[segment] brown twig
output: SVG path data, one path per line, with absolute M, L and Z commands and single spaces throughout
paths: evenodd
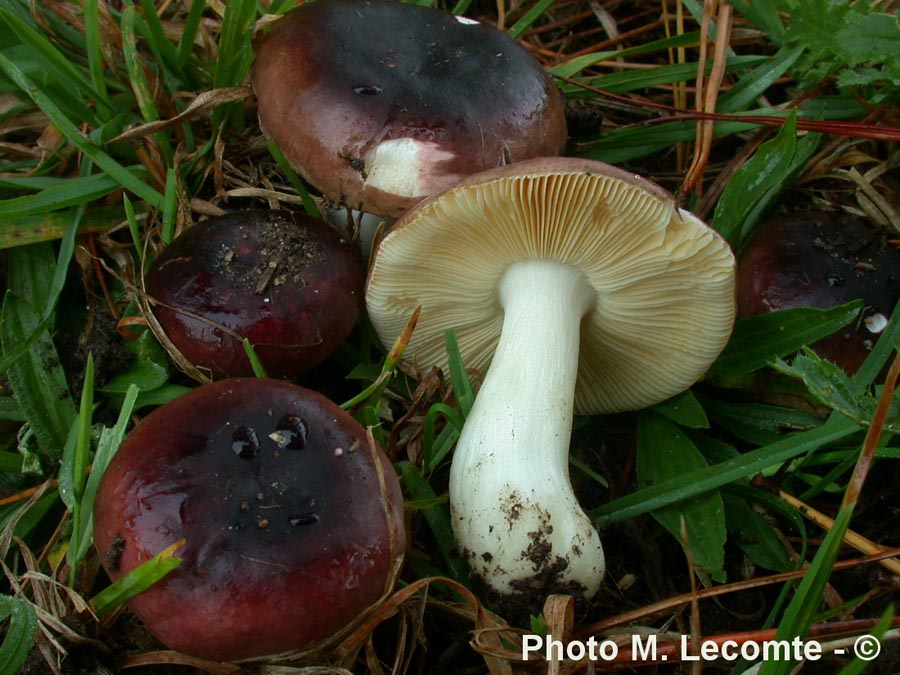
M 785 125 L 786 119 L 778 116 L 714 113 L 688 110 L 642 98 L 639 102 L 628 96 L 615 94 L 590 85 L 573 78 L 556 74 L 553 76 L 562 81 L 579 87 L 592 93 L 598 94 L 613 100 L 626 103 L 637 108 L 652 108 L 674 114 L 645 120 L 632 126 L 648 126 L 675 121 L 689 121 L 703 120 L 739 122 L 777 128 Z M 900 141 L 900 127 L 843 121 L 825 121 L 797 118 L 797 128 L 801 130 L 862 138 L 873 140 Z
M 690 593 L 686 593 L 658 601 L 649 605 L 625 612 L 584 627 L 576 635 L 585 637 L 592 634 L 601 634 L 614 627 L 646 619 L 690 603 L 696 595 Z M 696 597 L 701 600 L 717 597 L 744 590 L 748 590 L 799 579 L 807 573 L 806 568 L 757 578 L 697 590 Z M 900 555 L 900 548 L 885 549 L 882 553 L 837 562 L 834 566 L 834 570 L 844 570 Z
M 697 85 L 697 104 L 698 112 L 714 113 L 720 89 L 725 76 L 732 19 L 731 4 L 725 3 L 718 5 L 717 34 L 713 64 L 709 80 L 705 80 L 707 32 L 712 13 L 717 4 L 714 0 L 707 0 L 704 5 L 704 13 L 701 31 L 701 57 L 698 64 Z M 712 120 L 704 119 L 697 122 L 697 140 L 693 161 L 685 175 L 679 195 L 683 201 L 695 190 L 700 194 L 701 179 L 711 151 L 714 137 L 714 124 Z
M 884 383 L 877 405 L 866 434 L 860 456 L 855 466 L 845 493 L 843 503 L 843 507 L 853 507 L 858 501 L 864 484 L 873 463 L 876 450 L 883 432 L 890 409 L 900 372 L 900 352 L 897 352 Z

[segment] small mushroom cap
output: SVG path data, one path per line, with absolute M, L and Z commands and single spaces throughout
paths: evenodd
M 447 367 L 444 331 L 455 330 L 465 365 L 484 370 L 489 364 L 504 321 L 497 289 L 505 269 L 520 260 L 555 259 L 580 269 L 596 290 L 596 301 L 582 321 L 579 365 L 574 408 L 580 414 L 609 413 L 648 406 L 679 393 L 701 378 L 729 339 L 735 316 L 735 260 L 726 241 L 692 214 L 678 208 L 669 192 L 646 180 L 600 162 L 567 158 L 547 158 L 526 161 L 475 176 L 425 201 L 398 221 L 378 247 L 367 284 L 367 304 L 371 321 L 385 345 L 391 344 L 417 306 L 423 307 L 405 356 L 423 367 Z
M 501 31 L 430 8 L 381 0 L 335 0 L 300 5 L 276 21 L 256 52 L 252 83 L 258 99 L 260 126 L 275 141 L 296 171 L 335 203 L 395 218 L 423 198 L 473 173 L 529 157 L 560 154 L 566 142 L 566 128 L 562 97 L 545 70 L 525 49 Z
M 738 267 L 738 299 L 739 317 L 801 307 L 829 308 L 861 298 L 865 305 L 857 322 L 817 342 L 812 346 L 821 356 L 834 362 L 850 374 L 855 373 L 865 360 L 883 325 L 877 317 L 889 317 L 900 295 L 900 252 L 888 241 L 888 237 L 864 221 L 840 212 L 800 211 L 774 214 L 759 227 L 742 250 Z
M 152 312 L 151 326 L 170 351 L 177 351 L 178 364 L 199 380 L 253 375 L 253 370 L 242 345 L 243 337 L 250 340 L 267 373 L 274 377 L 294 377 L 323 361 L 345 340 L 355 325 L 361 310 L 365 270 L 355 248 L 327 223 L 301 214 L 274 210 L 247 210 L 210 218 L 187 229 L 158 256 L 145 274 L 145 287 L 149 297 L 148 313 Z

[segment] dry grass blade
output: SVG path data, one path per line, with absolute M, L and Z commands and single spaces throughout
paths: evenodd
M 240 675 L 246 672 L 240 665 L 208 661 L 173 651 L 157 651 L 143 653 L 126 657 L 120 666 L 124 669 L 153 666 L 170 666 L 174 665 L 191 667 L 201 672 L 209 673 L 213 675 Z
M 729 41 L 732 25 L 732 8 L 730 4 L 713 0 L 707 0 L 704 4 L 703 20 L 701 30 L 701 53 L 698 64 L 697 88 L 697 110 L 703 112 L 714 113 L 724 77 L 729 48 Z M 681 198 L 686 199 L 694 190 L 702 193 L 701 180 L 712 148 L 714 128 L 712 120 L 706 119 L 698 121 L 697 132 L 697 142 L 693 160 L 683 180 L 680 192 Z M 708 80 L 705 79 L 706 53 L 709 25 L 716 13 L 717 33 L 712 71 Z
M 582 627 L 576 633 L 576 637 L 585 638 L 590 635 L 601 635 L 615 627 L 647 620 L 682 606 L 690 604 L 694 599 L 703 600 L 726 595 L 737 592 L 790 581 L 802 578 L 807 572 L 803 569 L 745 580 L 697 590 L 696 594 L 690 592 L 670 597 L 642 607 L 622 613 Z M 892 548 L 869 556 L 837 562 L 834 568 L 837 571 L 850 569 L 900 555 L 900 548 Z
M 873 415 L 865 437 L 861 452 L 844 495 L 843 506 L 852 507 L 858 502 L 864 485 L 874 461 L 875 454 L 884 431 L 897 383 L 900 376 L 900 352 L 897 352 L 885 379 L 876 409 Z
M 806 504 L 783 490 L 779 490 L 779 496 L 794 507 L 805 517 L 826 530 L 834 526 L 834 519 Z M 844 536 L 844 542 L 862 553 L 869 555 L 875 555 L 883 553 L 886 549 L 857 533 L 849 529 Z M 889 558 L 879 561 L 880 565 L 894 574 L 900 575 L 900 560 L 893 558 Z
M 225 87 L 203 92 L 197 95 L 184 111 L 175 116 L 168 119 L 154 121 L 139 125 L 122 133 L 110 141 L 112 143 L 141 138 L 169 129 L 175 126 L 195 119 L 210 112 L 219 106 L 228 103 L 244 100 L 253 95 L 248 87 Z

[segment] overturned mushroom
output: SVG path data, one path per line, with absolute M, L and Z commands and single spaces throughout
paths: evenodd
M 278 145 L 294 169 L 335 203 L 394 218 L 423 198 L 472 173 L 529 157 L 560 154 L 567 139 L 562 97 L 544 69 L 523 47 L 499 30 L 431 8 L 383 0 L 336 0 L 301 4 L 276 21 L 257 50 L 251 82 L 258 98 L 260 126 Z
M 735 315 L 734 257 L 724 240 L 690 213 L 677 208 L 671 196 L 653 183 L 601 163 L 563 158 L 531 160 L 477 175 L 426 201 L 401 218 L 377 249 L 367 287 L 367 305 L 372 322 L 384 343 L 391 343 L 417 305 L 423 309 L 406 354 L 423 366 L 446 366 L 443 332 L 455 330 L 466 365 L 481 369 L 490 366 L 456 447 L 450 479 L 451 519 L 458 544 L 477 581 L 484 585 L 495 605 L 529 606 L 536 612 L 547 593 L 566 592 L 589 598 L 598 591 L 606 567 L 599 536 L 577 502 L 569 480 L 567 458 L 573 413 L 608 413 L 647 406 L 681 392 L 702 376 L 728 340 Z

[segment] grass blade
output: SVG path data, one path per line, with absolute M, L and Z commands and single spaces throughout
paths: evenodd
M 869 632 L 872 637 L 883 643 L 884 636 L 890 628 L 894 618 L 895 612 L 894 606 L 890 605 L 884 612 L 877 623 Z M 856 655 L 852 662 L 842 669 L 838 675 L 861 675 L 871 665 L 871 660 L 865 660 Z
M 214 67 L 212 84 L 214 88 L 222 87 L 241 86 L 247 74 L 252 58 L 252 23 L 256 13 L 257 3 L 253 0 L 233 0 L 226 5 L 219 39 L 218 56 Z M 235 111 L 239 110 L 233 103 L 215 110 L 214 119 L 217 126 Z
M 266 378 L 267 374 L 264 367 L 257 354 L 249 338 L 244 338 L 242 341 L 244 351 L 248 358 L 255 377 L 260 378 Z
M 171 80 L 176 79 L 192 89 L 199 89 L 199 83 L 188 70 L 184 60 L 180 59 L 175 47 L 165 35 L 164 29 L 154 4 L 151 0 L 140 0 L 143 13 L 143 19 L 148 31 L 148 37 L 147 42 L 159 62 L 163 67 L 169 89 L 174 92 L 178 90 L 178 83 Z
M 517 39 L 537 21 L 553 4 L 553 0 L 540 0 L 507 31 L 512 38 Z
M 85 25 L 85 44 L 88 61 L 88 69 L 93 87 L 98 93 L 98 102 L 107 100 L 107 91 L 104 70 L 104 58 L 102 50 L 99 11 L 99 0 L 85 0 L 83 10 Z
M 697 77 L 698 64 L 693 62 L 680 64 L 657 66 L 633 71 L 615 72 L 585 81 L 585 85 L 611 93 L 622 93 L 669 85 L 675 83 L 692 81 Z M 765 57 L 751 56 L 736 56 L 728 59 L 726 68 L 726 72 L 734 72 L 766 61 Z M 563 90 L 572 93 L 578 91 L 578 86 L 570 85 Z M 712 63 L 706 63 L 707 75 L 712 69 Z
M 21 298 L 30 297 L 40 302 L 42 297 L 35 298 L 34 288 L 36 280 L 50 279 L 53 275 L 51 251 L 42 245 L 38 248 L 12 249 L 10 287 L 4 299 L 0 324 L 0 333 L 4 354 L 11 353 L 13 346 L 31 342 L 21 358 L 15 360 L 7 371 L 13 390 L 39 443 L 41 454 L 49 458 L 56 458 L 60 456 L 76 414 L 55 347 L 47 330 L 42 328 L 39 310 Z
M 8 199 L 0 202 L 0 220 L 10 220 L 43 214 L 77 205 L 86 204 L 103 198 L 119 188 L 119 182 L 104 174 L 94 174 L 94 175 L 70 178 L 34 194 Z M 140 170 L 133 172 L 136 176 L 147 174 Z
M 764 367 L 777 358 L 792 354 L 803 347 L 837 331 L 856 320 L 863 306 L 862 301 L 857 300 L 831 309 L 797 308 L 742 318 L 737 321 L 730 341 L 710 369 L 708 375 L 719 377 L 732 377 L 752 372 Z
M 71 476 L 71 491 L 74 501 L 72 533 L 69 546 L 66 552 L 70 570 L 69 584 L 73 587 L 77 577 L 78 565 L 78 553 L 77 538 L 85 528 L 84 519 L 90 519 L 90 513 L 85 511 L 83 503 L 84 489 L 91 448 L 91 441 L 94 392 L 94 372 L 93 355 L 89 352 L 86 364 L 79 411 L 76 426 L 76 441 L 70 469 L 66 470 Z
M 467 568 L 459 556 L 451 526 L 449 514 L 446 502 L 441 502 L 427 481 L 423 478 L 414 465 L 409 462 L 401 462 L 396 466 L 405 486 L 414 501 L 431 504 L 430 508 L 422 508 L 421 513 L 435 538 L 452 578 L 465 586 L 469 586 L 469 576 Z
M 19 673 L 34 645 L 34 640 L 37 630 L 37 621 L 36 614 L 31 605 L 17 598 L 5 595 L 0 595 L 0 623 L 7 621 L 6 634 L 0 647 L 0 675 L 15 675 Z
M 121 16 L 122 48 L 125 65 L 138 106 L 145 122 L 151 122 L 159 120 L 159 114 L 154 101 L 152 90 L 146 76 L 144 68 L 137 48 L 136 29 L 138 19 L 137 8 L 129 3 L 124 9 Z M 153 136 L 158 143 L 165 162 L 171 163 L 173 152 L 167 136 L 162 133 L 158 133 Z
M 93 510 L 100 481 L 105 471 L 118 449 L 125 435 L 140 389 L 133 385 L 127 391 L 114 427 L 104 427 L 99 438 L 91 472 L 87 477 L 82 496 L 77 503 L 73 519 L 73 530 L 68 551 L 70 565 L 74 565 L 84 559 L 91 547 L 93 532 Z
M 189 59 L 205 8 L 206 4 L 205 0 L 192 0 L 187 16 L 183 25 L 182 39 L 177 48 L 177 62 L 185 62 Z
M 462 419 L 457 410 L 443 403 L 434 403 L 427 411 L 422 431 L 422 464 L 423 472 L 427 475 L 434 471 L 447 455 L 458 438 L 462 427 Z M 435 432 L 436 420 L 438 415 L 444 416 L 448 423 L 435 438 Z
M 167 245 L 173 243 L 175 236 L 175 230 L 177 211 L 177 175 L 173 167 L 168 167 L 166 174 L 166 178 L 163 207 L 162 210 L 162 236 L 163 242 Z
M 725 237 L 736 251 L 740 250 L 743 244 L 752 233 L 754 228 L 764 211 L 772 205 L 785 186 L 790 185 L 796 175 L 806 164 L 818 145 L 820 134 L 811 133 L 797 139 L 797 112 L 793 111 L 775 137 L 762 144 L 755 153 L 734 175 L 717 203 L 713 224 L 716 230 Z
M 41 33 L 5 9 L 0 8 L 0 16 L 12 29 L 15 34 L 27 48 L 29 56 L 36 59 L 46 72 L 58 82 L 66 87 L 69 94 L 68 101 L 73 103 L 77 101 L 79 108 L 83 110 L 83 118 L 96 127 L 99 121 L 95 111 L 84 105 L 83 101 L 88 98 L 99 101 L 101 106 L 106 106 L 107 97 L 95 90 L 92 82 L 86 78 L 80 70 L 73 66 L 69 59 L 64 55 Z
M 321 219 L 321 214 L 319 209 L 310 195 L 304 183 L 297 173 L 290 165 L 280 149 L 272 139 L 267 139 L 267 146 L 270 153 L 275 160 L 283 174 L 289 181 L 294 189 L 301 198 L 306 214 L 314 218 Z
M 475 394 L 464 365 L 455 334 L 451 331 L 447 331 L 444 335 L 448 354 L 449 372 L 457 403 L 464 421 L 470 412 L 475 399 Z
M 133 192 L 149 204 L 158 208 L 162 206 L 163 198 L 159 192 L 136 178 L 134 174 L 84 136 L 75 124 L 67 117 L 62 112 L 21 69 L 0 51 L 0 68 L 48 117 L 70 142 L 106 172 L 123 187 Z
M 803 51 L 802 47 L 789 48 L 784 47 L 759 67 L 743 76 L 737 83 L 718 97 L 716 107 L 716 112 L 727 113 L 736 113 L 746 109 L 792 67 Z
M 800 582 L 775 635 L 775 641 L 785 640 L 789 641 L 796 636 L 803 636 L 812 623 L 816 612 L 822 602 L 823 594 L 830 578 L 832 569 L 843 543 L 843 537 L 849 527 L 854 509 L 853 505 L 843 506 L 836 516 L 834 526 L 830 529 Z M 790 660 L 782 661 L 765 661 L 758 675 L 788 675 L 792 670 L 794 665 Z
M 777 442 L 769 444 L 730 460 L 646 487 L 592 511 L 590 515 L 598 525 L 625 520 L 720 487 L 737 480 L 751 476 L 759 472 L 847 437 L 859 431 L 858 424 L 837 415 L 833 415 L 826 423 L 815 429 L 798 433 Z
M 185 544 L 184 539 L 176 542 L 129 572 L 95 596 L 90 603 L 98 615 L 108 614 L 164 578 L 178 567 L 181 563 L 182 559 L 175 557 L 175 552 Z

